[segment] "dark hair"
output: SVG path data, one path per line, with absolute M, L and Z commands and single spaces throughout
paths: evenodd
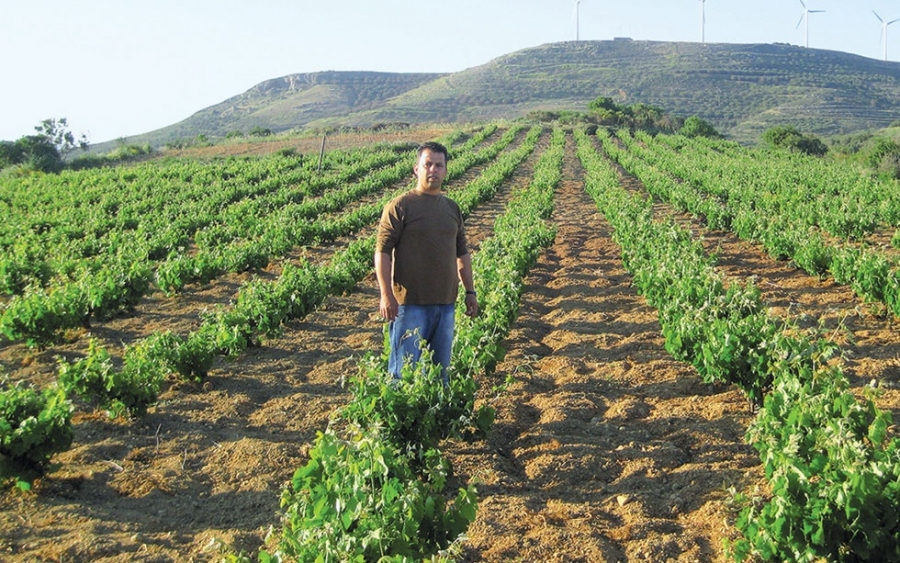
M 443 145 L 437 142 L 431 141 L 423 143 L 417 148 L 417 160 L 425 150 L 429 150 L 435 153 L 439 153 L 444 155 L 445 161 L 449 161 L 450 157 L 447 148 Z

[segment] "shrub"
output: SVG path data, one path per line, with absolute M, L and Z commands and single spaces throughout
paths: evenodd
M 35 479 L 45 474 L 52 456 L 69 448 L 73 440 L 74 433 L 71 423 L 72 406 L 61 387 L 50 387 L 40 393 L 19 383 L 0 392 L 0 476 L 4 479 L 15 479 L 17 486 L 25 490 L 29 489 Z
M 699 137 L 716 138 L 722 138 L 722 136 L 711 124 L 695 115 L 687 118 L 679 131 L 681 135 L 691 138 Z
M 446 548 L 464 532 L 475 517 L 477 501 L 474 485 L 460 490 L 454 501 L 447 501 L 444 492 L 449 472 L 449 464 L 435 448 L 426 452 L 426 467 L 423 473 L 413 472 L 406 456 L 389 441 L 385 441 L 378 425 L 365 429 L 353 426 L 340 434 L 332 429 L 320 434 L 310 452 L 310 461 L 295 472 L 290 488 L 284 492 L 281 503 L 285 510 L 285 523 L 278 553 L 297 561 L 377 561 L 392 562 L 421 561 Z
M 145 414 L 148 407 L 157 400 L 163 373 L 159 369 L 152 371 L 130 369 L 134 364 L 126 364 L 125 369 L 118 371 L 114 368 L 112 360 L 107 351 L 99 346 L 97 340 L 91 339 L 87 356 L 73 363 L 63 360 L 59 361 L 58 375 L 60 384 L 67 392 L 75 394 L 106 409 L 110 417 L 140 415 Z
M 803 134 L 795 128 L 791 126 L 778 126 L 769 129 L 764 132 L 762 136 L 763 142 L 772 147 L 790 150 L 792 152 L 801 152 L 813 156 L 823 156 L 828 153 L 828 148 L 821 140 L 816 137 Z
M 878 138 L 868 155 L 867 159 L 867 163 L 880 174 L 893 178 L 900 178 L 900 144 L 889 138 Z
M 486 431 L 493 422 L 493 411 L 487 405 L 476 411 L 474 405 L 476 383 L 473 378 L 450 374 L 449 384 L 444 384 L 440 365 L 432 363 L 429 350 L 425 349 L 418 363 L 403 366 L 401 379 L 395 380 L 384 368 L 383 363 L 370 356 L 362 361 L 360 372 L 349 381 L 353 387 L 353 400 L 339 411 L 340 418 L 354 424 L 375 424 L 383 428 L 384 437 L 399 448 L 413 456 L 413 460 L 420 460 L 423 452 L 437 447 L 441 441 L 452 437 L 459 438 L 471 431 Z

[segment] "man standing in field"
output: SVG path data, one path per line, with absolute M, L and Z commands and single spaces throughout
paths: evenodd
M 446 384 L 454 331 L 454 314 L 459 282 L 463 284 L 465 291 L 466 314 L 471 317 L 478 313 L 478 303 L 474 289 L 471 259 L 467 246 L 462 215 L 457 203 L 442 194 L 441 189 L 447 170 L 448 150 L 440 143 L 428 142 L 418 147 L 416 164 L 413 168 L 418 183 L 414 189 L 390 201 L 384 208 L 378 228 L 374 260 L 380 293 L 379 312 L 389 324 L 390 352 L 388 370 L 396 378 L 400 377 L 403 364 L 418 362 L 423 344 L 432 351 L 432 360 L 442 366 Z

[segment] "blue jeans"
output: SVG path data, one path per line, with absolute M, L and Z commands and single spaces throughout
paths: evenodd
M 450 364 L 452 345 L 454 335 L 455 307 L 452 303 L 445 305 L 401 305 L 397 316 L 389 325 L 390 354 L 387 368 L 394 378 L 400 378 L 404 363 L 417 363 L 421 355 L 421 346 L 426 345 L 432 353 L 432 363 L 442 365 L 442 377 L 446 385 L 448 381 L 446 371 Z

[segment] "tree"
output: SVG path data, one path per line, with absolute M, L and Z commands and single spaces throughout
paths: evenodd
M 31 135 L 22 137 L 14 143 L 19 147 L 22 157 L 16 164 L 26 164 L 32 169 L 50 173 L 60 172 L 65 164 L 58 149 L 47 136 L 41 135 Z
M 762 136 L 762 141 L 774 148 L 789 148 L 797 142 L 803 136 L 795 127 L 789 126 L 776 126 L 765 131 Z
M 828 148 L 819 138 L 809 135 L 805 135 L 795 128 L 791 126 L 776 126 L 765 131 L 762 136 L 762 140 L 767 144 L 774 148 L 780 148 L 787 149 L 793 152 L 800 152 L 814 156 L 823 156 L 828 152 Z
M 804 135 L 798 142 L 796 146 L 796 150 L 812 156 L 824 156 L 828 151 L 828 147 L 819 138 L 809 135 Z
M 614 111 L 619 108 L 612 99 L 608 97 L 598 97 L 589 103 L 589 109 L 595 112 L 599 112 L 601 110 Z
M 0 169 L 23 162 L 25 156 L 22 148 L 18 143 L 11 141 L 0 141 Z
M 264 128 L 260 126 L 256 126 L 249 133 L 250 136 L 264 137 L 272 135 L 272 131 L 268 128 Z
M 80 138 L 76 141 L 75 135 L 68 129 L 66 117 L 57 119 L 44 119 L 35 129 L 38 133 L 38 136 L 42 136 L 49 140 L 56 148 L 61 158 L 65 160 L 70 153 L 76 149 L 87 150 L 89 146 L 86 135 L 82 134 Z
M 76 149 L 87 150 L 88 142 L 84 133 L 78 141 L 68 128 L 66 118 L 59 119 L 46 119 L 34 128 L 38 134 L 24 136 L 13 142 L 3 141 L 0 145 L 0 168 L 4 168 L 14 165 L 22 165 L 34 170 L 46 172 L 58 172 L 64 168 L 66 156 Z
M 679 131 L 681 135 L 691 138 L 699 137 L 718 138 L 722 138 L 722 135 L 709 123 L 698 116 L 694 115 L 685 120 L 683 125 Z
M 870 166 L 875 169 L 878 173 L 893 178 L 900 178 L 900 144 L 890 138 L 882 138 L 877 139 L 874 146 L 868 156 L 867 160 Z

